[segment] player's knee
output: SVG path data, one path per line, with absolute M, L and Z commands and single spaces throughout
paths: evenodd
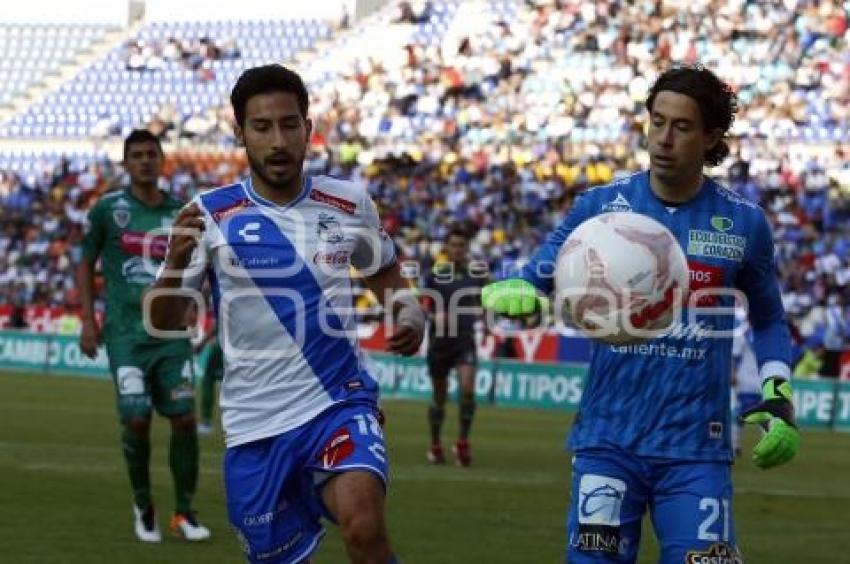
M 130 432 L 141 437 L 145 437 L 149 435 L 151 422 L 150 419 L 142 418 L 131 418 L 124 420 L 123 425 Z
M 196 430 L 196 419 L 194 413 L 193 413 L 170 417 L 172 428 L 175 431 L 187 433 Z
M 343 540 L 348 547 L 358 552 L 369 552 L 380 549 L 387 543 L 387 536 L 380 517 L 375 511 L 361 510 L 345 517 L 339 523 Z

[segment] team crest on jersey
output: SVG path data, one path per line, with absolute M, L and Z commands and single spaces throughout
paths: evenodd
M 685 560 L 686 564 L 742 564 L 743 560 L 737 549 L 726 544 L 722 543 L 714 543 L 707 550 L 703 551 L 694 550 L 687 552 Z
M 321 242 L 334 245 L 344 242 L 346 239 L 340 224 L 336 217 L 330 214 L 319 213 L 316 229 L 318 237 Z
M 113 209 L 113 219 L 116 225 L 120 228 L 126 228 L 129 224 L 131 217 L 130 211 L 126 209 L 121 208 L 119 209 Z

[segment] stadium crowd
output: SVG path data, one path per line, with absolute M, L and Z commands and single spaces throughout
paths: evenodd
M 340 58 L 336 74 L 310 84 L 315 127 L 306 165 L 309 172 L 346 176 L 365 182 L 379 205 L 385 227 L 406 259 L 419 261 L 424 273 L 441 255 L 441 244 L 451 223 L 464 222 L 474 230 L 473 253 L 487 260 L 497 277 L 527 256 L 582 190 L 631 173 L 646 164 L 644 97 L 656 74 L 673 62 L 702 62 L 734 85 L 740 101 L 730 159 L 712 172 L 744 196 L 764 206 L 774 227 L 785 304 L 791 319 L 810 346 L 846 347 L 850 314 L 850 34 L 847 23 L 850 3 L 819 1 L 668 0 L 651 3 L 528 0 L 508 16 L 487 18 L 472 32 L 445 36 L 439 41 L 404 45 L 381 56 Z M 122 183 L 120 165 L 100 161 L 80 166 L 65 161 L 31 178 L 0 172 L 0 303 L 74 305 L 77 298 L 72 272 L 77 260 L 85 210 L 99 194 Z M 169 156 L 164 186 L 183 198 L 246 173 L 244 158 L 234 154 L 211 156 L 183 153 Z M 195 136 L 200 140 L 232 147 L 224 106 L 210 109 L 215 123 Z M 434 7 L 414 11 L 431 17 Z

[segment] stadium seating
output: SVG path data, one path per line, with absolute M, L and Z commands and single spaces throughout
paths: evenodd
M 110 30 L 109 26 L 95 25 L 53 25 L 31 24 L 0 24 L 0 106 L 4 106 L 25 93 L 32 87 L 42 82 L 45 77 L 55 73 L 64 65 L 72 61 L 98 41 L 102 40 Z

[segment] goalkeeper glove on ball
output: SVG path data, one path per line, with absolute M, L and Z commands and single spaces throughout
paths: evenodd
M 488 309 L 507 316 L 523 316 L 548 309 L 548 299 L 538 295 L 537 289 L 530 283 L 522 279 L 514 278 L 488 284 L 482 288 L 482 305 L 484 309 Z
M 742 414 L 743 421 L 747 423 L 758 424 L 765 430 L 765 434 L 753 449 L 753 461 L 759 468 L 768 469 L 786 463 L 794 457 L 799 449 L 800 440 L 799 433 L 795 421 L 791 385 L 787 380 L 777 377 L 770 377 L 764 381 L 762 389 L 762 402 Z

